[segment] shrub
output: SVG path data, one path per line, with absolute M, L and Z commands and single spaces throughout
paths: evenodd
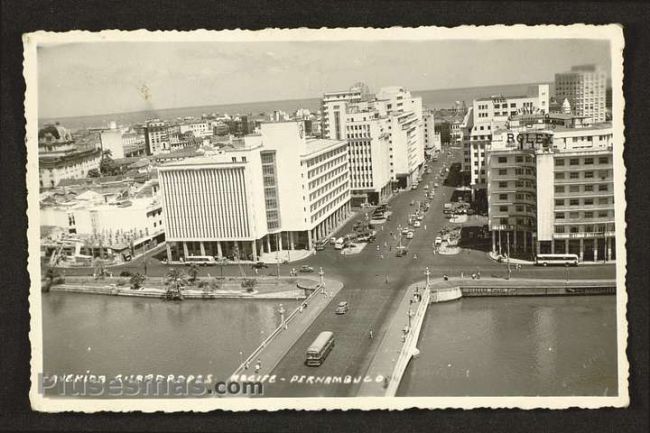
M 129 282 L 130 282 L 131 288 L 132 290 L 136 290 L 141 288 L 142 287 L 142 283 L 145 281 L 146 277 L 140 273 L 135 273 L 137 274 L 132 275 Z
M 253 292 L 257 284 L 257 280 L 255 279 L 244 279 L 241 284 L 242 289 L 243 287 L 248 293 Z
M 132 277 L 134 274 L 132 272 L 128 271 L 123 271 L 118 275 L 121 277 Z
M 221 287 L 217 280 L 215 279 L 214 279 L 209 282 L 209 284 L 210 290 L 215 291 L 219 290 Z
M 118 279 L 118 281 L 116 283 L 117 286 L 123 286 L 127 284 L 127 280 L 125 279 Z

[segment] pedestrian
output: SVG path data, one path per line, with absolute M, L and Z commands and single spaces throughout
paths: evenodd
M 392 251 L 392 245 L 389 245 L 389 251 Z
M 380 258 L 382 261 L 384 257 L 383 254 L 380 254 Z
M 145 258 L 144 263 L 144 275 L 147 276 L 147 268 L 148 262 Z
M 427 226 L 425 223 L 424 227 L 425 231 L 427 230 Z
M 262 360 L 258 359 L 255 367 L 255 372 L 256 374 L 259 373 L 259 372 L 261 368 L 261 361 Z
M 480 271 L 481 270 L 477 271 L 477 279 L 480 279 Z
M 386 274 L 385 279 L 385 283 L 388 284 L 388 274 Z
M 460 277 L 462 278 L 460 279 L 464 279 L 464 272 L 461 271 Z
M 417 254 L 414 254 L 413 258 L 415 259 L 413 260 L 417 260 Z
M 474 273 L 472 273 L 472 279 L 475 280 L 476 278 L 476 274 Z
M 372 341 L 373 339 L 373 331 L 374 330 L 370 329 L 369 333 L 369 337 Z

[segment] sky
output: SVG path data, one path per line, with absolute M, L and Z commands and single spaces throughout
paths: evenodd
M 555 73 L 569 70 L 572 65 L 596 63 L 610 71 L 609 42 L 579 39 L 537 40 L 382 41 L 234 42 L 98 42 L 42 46 L 37 49 L 38 74 L 39 118 L 79 116 L 210 105 L 309 98 L 319 98 L 324 92 L 348 89 L 354 82 L 363 81 L 373 92 L 384 86 L 399 85 L 413 91 L 541 82 L 553 82 Z

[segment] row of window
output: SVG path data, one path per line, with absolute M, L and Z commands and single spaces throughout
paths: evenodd
M 555 212 L 555 219 L 560 220 L 568 218 L 569 219 L 583 219 L 602 218 L 613 217 L 613 211 L 605 210 L 601 210 L 596 212 L 592 211 L 576 212 Z
M 349 186 L 348 182 L 344 182 L 346 183 L 342 185 L 330 194 L 327 195 L 331 198 L 337 194 L 341 194 L 341 195 L 331 202 L 325 206 L 315 214 L 311 216 L 311 222 L 314 222 L 323 216 L 329 211 L 336 206 L 342 201 L 349 197 Z M 312 207 L 312 211 L 318 207 Z M 343 194 L 340 193 L 344 192 Z
M 580 176 L 581 172 L 579 171 L 573 171 L 569 172 L 554 172 L 554 179 L 581 179 L 579 178 L 588 179 L 594 179 L 595 171 L 586 171 L 582 172 L 582 176 Z M 598 171 L 598 176 L 604 181 L 609 175 L 609 171 L 605 170 Z M 568 173 L 568 177 L 566 176 Z
M 564 206 L 568 204 L 568 206 L 581 206 L 579 205 L 587 206 L 591 206 L 597 203 L 597 204 L 602 205 L 606 205 L 610 204 L 610 197 L 600 197 L 598 198 L 589 198 L 577 199 L 579 198 L 571 199 L 555 199 L 555 206 Z
M 592 192 L 596 191 L 601 192 L 605 192 L 609 191 L 609 184 L 599 184 L 597 185 L 589 184 L 587 185 L 572 185 L 568 186 L 568 187 L 568 192 L 574 193 L 575 192 Z M 555 193 L 566 193 L 567 189 L 564 185 L 555 185 L 554 189 Z
M 343 154 L 342 155 L 332 160 L 325 164 L 323 164 L 316 168 L 308 171 L 308 178 L 311 179 L 323 172 L 328 170 L 340 164 L 347 159 L 347 155 Z
M 614 231 L 614 226 L 613 222 L 608 224 L 588 224 L 579 226 L 565 225 L 555 225 L 555 233 L 588 233 L 592 234 L 599 233 L 604 233 L 607 231 Z

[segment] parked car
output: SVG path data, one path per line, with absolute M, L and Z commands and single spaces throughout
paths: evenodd
M 317 242 L 314 247 L 316 249 L 314 250 L 320 251 L 324 250 L 327 243 L 328 242 L 324 241 L 322 242 Z
M 416 220 L 413 225 L 416 229 L 417 228 L 421 227 L 421 224 L 419 220 Z
M 252 268 L 257 269 L 268 268 L 268 266 L 266 263 L 258 261 L 252 265 Z
M 302 265 L 299 269 L 299 272 L 308 273 L 314 272 L 314 268 L 310 266 L 306 265 Z
M 403 230 L 402 228 L 402 233 L 403 235 L 407 235 L 408 234 L 410 230 L 408 228 L 404 228 Z
M 346 301 L 342 301 L 340 302 L 339 302 L 335 310 L 335 314 L 340 315 L 346 314 L 349 310 L 349 303 Z
M 434 242 L 436 246 L 438 246 L 442 244 L 442 238 L 439 236 L 436 237 Z
M 414 235 L 414 232 L 412 231 L 408 231 L 407 235 L 406 236 L 407 239 L 413 239 Z
M 405 247 L 398 247 L 396 252 L 396 256 L 399 257 L 401 257 L 407 255 L 408 251 L 409 250 Z

